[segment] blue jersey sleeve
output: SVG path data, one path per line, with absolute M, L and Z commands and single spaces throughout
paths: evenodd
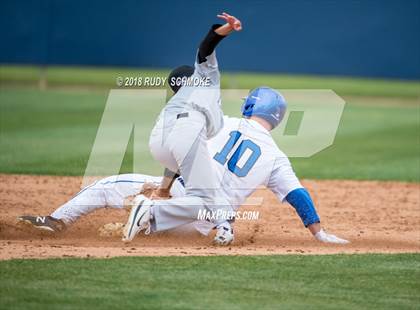
M 320 220 L 310 195 L 306 189 L 302 188 L 298 188 L 290 192 L 285 198 L 287 202 L 293 206 L 301 219 L 303 223 L 306 227 L 312 224 L 321 222 Z

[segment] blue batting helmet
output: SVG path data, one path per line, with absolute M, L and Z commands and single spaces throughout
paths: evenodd
M 241 108 L 242 112 L 242 115 L 246 117 L 257 116 L 265 120 L 270 123 L 273 129 L 280 123 L 283 118 L 286 111 L 287 104 L 283 96 L 278 92 L 268 87 L 258 87 L 250 92 L 246 98 Z

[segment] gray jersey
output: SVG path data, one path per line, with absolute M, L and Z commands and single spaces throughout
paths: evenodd
M 223 113 L 221 107 L 220 84 L 220 75 L 215 50 L 212 54 L 206 57 L 206 61 L 201 63 L 195 62 L 195 69 L 193 75 L 189 78 L 189 83 L 194 85 L 183 85 L 178 92 L 171 98 L 162 112 L 161 116 L 165 117 L 165 123 L 174 119 L 171 115 L 183 113 L 192 110 L 201 112 L 205 117 L 206 121 L 207 137 L 210 138 L 216 135 L 223 126 Z

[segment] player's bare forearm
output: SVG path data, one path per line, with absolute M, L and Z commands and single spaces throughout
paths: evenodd
M 154 192 L 152 195 L 152 198 L 166 198 L 170 196 L 170 189 L 173 183 L 173 179 L 166 177 L 165 176 L 162 180 L 161 184 L 159 186 Z
M 154 192 L 151 197 L 153 199 L 165 198 L 169 198 L 170 196 L 170 190 L 175 180 L 179 175 L 178 174 L 173 172 L 168 169 L 165 169 L 163 178 L 159 186 Z
M 168 176 L 164 176 L 162 179 L 162 180 L 158 188 L 158 190 L 160 190 L 169 189 L 172 184 L 173 178 Z

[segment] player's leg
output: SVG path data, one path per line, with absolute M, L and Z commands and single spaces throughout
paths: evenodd
M 86 215 L 100 208 L 108 207 L 117 208 L 124 208 L 124 202 L 127 197 L 136 195 L 140 193 L 145 182 L 159 182 L 160 178 L 139 174 L 124 174 L 107 177 L 88 186 L 83 189 L 71 199 L 52 213 L 51 216 L 64 221 L 67 225 L 72 223 L 82 216 Z
M 145 197 L 138 198 L 139 204 L 133 208 L 128 221 L 124 235 L 124 241 L 130 241 L 139 230 L 135 225 L 145 218 L 151 219 L 151 225 L 152 231 L 160 231 L 174 228 L 197 220 L 200 212 L 214 211 L 215 212 L 220 209 L 227 211 L 220 214 L 231 214 L 231 207 L 227 200 L 220 193 L 220 186 L 211 164 L 212 163 L 207 146 L 206 136 L 204 127 L 205 121 L 204 117 L 201 113 L 194 111 L 188 111 L 188 116 L 177 120 L 176 124 L 165 138 L 160 143 L 156 143 L 155 146 L 160 147 L 159 151 L 168 153 L 163 155 L 158 155 L 162 158 L 168 158 L 172 156 L 176 161 L 184 180 L 186 188 L 186 197 L 177 198 L 166 200 L 157 200 L 152 202 Z M 221 217 L 213 219 L 216 225 L 223 223 L 227 220 Z
M 178 164 L 172 154 L 169 148 L 168 140 L 168 136 L 174 127 L 175 126 L 176 118 L 178 114 L 170 114 L 162 111 L 154 127 L 151 132 L 149 140 L 149 148 L 154 159 L 160 163 L 165 167 L 174 172 L 178 172 Z
M 185 116 L 198 112 L 191 111 L 180 113 L 184 116 L 179 118 L 177 114 L 166 113 L 163 110 L 150 135 L 149 146 L 153 157 L 165 167 L 173 171 L 179 171 L 179 166 L 178 161 L 181 165 L 193 143 L 201 131 L 205 122 L 205 118 L 199 115 L 198 126 L 194 126 L 193 119 Z M 203 198 L 191 195 L 191 193 L 186 193 L 187 197 L 169 199 L 169 200 L 154 201 L 154 209 L 157 211 L 153 217 L 156 219 L 156 224 L 153 224 L 152 231 L 158 231 L 165 230 L 177 227 L 192 221 L 197 217 L 198 211 L 204 205 Z
M 36 216 L 26 215 L 18 217 L 18 221 L 28 224 L 37 229 L 54 232 L 58 232 L 64 230 L 69 225 L 78 219 L 82 215 L 89 213 L 98 208 L 105 206 L 105 198 L 97 181 L 94 183 L 85 187 L 70 200 L 58 208 L 49 216 Z
M 17 219 L 22 222 L 27 223 L 36 228 L 51 231 L 61 231 L 67 226 L 73 223 L 82 216 L 104 207 L 123 208 L 125 200 L 127 197 L 136 195 L 141 192 L 144 182 L 150 182 L 159 183 L 161 178 L 138 174 L 126 174 L 108 177 L 93 183 L 83 189 L 67 202 L 58 208 L 49 216 L 21 216 Z M 178 181 L 176 194 L 182 193 L 181 186 Z
M 151 152 L 155 159 L 167 168 L 173 171 L 180 171 L 185 183 L 186 193 L 187 196 L 196 196 L 204 198 L 213 198 L 220 188 L 219 180 L 216 178 L 207 146 L 206 127 L 206 118 L 202 113 L 192 110 L 186 110 L 180 114 L 162 114 L 159 119 L 152 132 L 149 143 Z
M 85 215 L 99 208 L 106 206 L 106 201 L 105 196 L 103 192 L 103 186 L 99 184 L 99 181 L 98 181 L 85 187 L 68 201 L 52 212 L 51 217 L 61 220 L 67 225 L 69 225 L 76 221 L 80 216 Z
M 186 141 L 182 143 L 182 147 L 178 146 L 181 142 L 174 142 L 171 140 L 169 147 L 173 155 L 179 166 L 179 170 L 184 179 L 186 195 L 188 197 L 198 197 L 202 199 L 202 205 L 197 206 L 198 200 L 194 199 L 191 204 L 194 211 L 194 220 L 197 220 L 198 211 L 204 207 L 208 210 L 213 211 L 224 211 L 220 213 L 227 213 L 232 210 L 231 206 L 222 191 L 221 184 L 221 178 L 217 176 L 216 171 L 213 165 L 214 160 L 211 157 L 208 149 L 204 115 L 194 110 L 187 118 L 177 121 L 177 125 L 173 133 L 174 136 L 180 136 Z M 222 220 L 216 219 L 216 225 Z

